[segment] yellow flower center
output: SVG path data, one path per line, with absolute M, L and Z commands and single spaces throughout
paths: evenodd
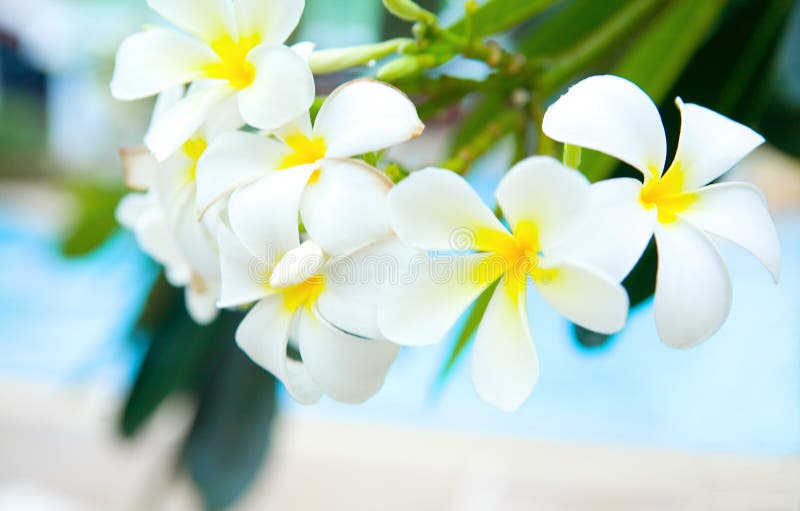
M 657 171 L 653 172 L 652 177 L 646 180 L 641 190 L 639 199 L 642 205 L 647 209 L 657 208 L 659 223 L 671 223 L 677 220 L 678 214 L 688 209 L 697 197 L 695 193 L 683 191 L 685 176 L 683 170 L 674 163 L 667 172 L 660 176 Z
M 288 145 L 292 152 L 282 159 L 278 169 L 285 169 L 301 165 L 313 163 L 325 157 L 327 151 L 327 147 L 323 138 L 317 137 L 311 139 L 300 133 L 285 137 L 284 142 Z
M 255 78 L 256 70 L 254 65 L 246 59 L 251 50 L 260 43 L 260 38 L 257 34 L 249 37 L 240 37 L 236 42 L 228 35 L 223 36 L 212 43 L 211 47 L 220 59 L 220 62 L 213 63 L 206 66 L 206 77 L 225 80 L 234 88 L 241 89 L 250 85 Z
M 207 148 L 207 142 L 201 137 L 194 137 L 186 142 L 183 146 L 182 149 L 186 156 L 191 159 L 192 163 L 190 168 L 188 177 L 189 181 L 194 181 L 196 177 L 197 164 L 200 158 Z
M 557 277 L 558 269 L 546 269 L 540 267 L 540 250 L 539 229 L 533 221 L 520 221 L 516 226 L 512 235 L 489 229 L 480 229 L 476 234 L 475 243 L 477 250 L 492 253 L 475 267 L 473 277 L 475 282 L 492 282 L 501 276 L 505 276 L 507 288 L 515 299 L 525 288 L 528 275 L 536 282 L 547 284 Z
M 284 304 L 289 311 L 294 311 L 303 306 L 310 308 L 324 288 L 324 277 L 318 274 L 311 277 L 305 281 L 287 288 L 283 290 L 283 294 Z

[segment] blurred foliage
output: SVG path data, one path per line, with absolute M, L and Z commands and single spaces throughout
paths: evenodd
M 117 228 L 115 214 L 116 206 L 126 191 L 119 185 L 112 185 L 90 181 L 77 181 L 65 184 L 66 191 L 76 200 L 78 211 L 77 217 L 70 227 L 62 242 L 62 250 L 65 255 L 72 257 L 85 255 L 100 247 Z
M 183 291 L 169 285 L 162 274 L 155 282 L 132 334 L 132 338 L 143 338 L 147 345 L 146 353 L 129 394 L 120 421 L 120 429 L 126 437 L 135 435 L 168 396 L 177 393 L 190 397 L 196 406 L 196 413 L 176 466 L 177 470 L 186 470 L 197 484 L 208 510 L 224 509 L 246 490 L 260 467 L 269 444 L 271 426 L 275 413 L 275 379 L 267 372 L 250 361 L 232 340 L 237 326 L 244 315 L 239 312 L 221 311 L 219 318 L 209 326 L 195 324 L 185 311 Z

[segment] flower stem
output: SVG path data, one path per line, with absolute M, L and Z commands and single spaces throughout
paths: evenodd
M 515 109 L 508 109 L 503 111 L 469 142 L 455 151 L 455 155 L 441 165 L 442 167 L 460 174 L 465 173 L 476 159 L 484 154 L 501 138 L 510 132 L 521 129 L 524 125 L 525 119 L 523 112 Z

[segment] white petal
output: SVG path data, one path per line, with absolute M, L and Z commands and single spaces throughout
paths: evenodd
M 238 101 L 235 96 L 231 96 L 210 111 L 200 130 L 203 139 L 209 144 L 213 142 L 217 137 L 224 133 L 236 131 L 245 125 L 238 107 Z
M 202 221 L 198 220 L 194 212 L 194 195 L 191 187 L 176 205 L 174 229 L 175 237 L 179 247 L 199 279 L 203 281 L 215 281 L 219 279 L 219 259 L 218 248 L 215 240 Z
M 313 313 L 303 310 L 301 314 L 298 335 L 300 352 L 305 366 L 321 390 L 335 400 L 346 403 L 361 403 L 373 396 L 382 386 L 387 372 L 399 352 L 400 347 L 387 341 L 357 338 L 337 330 Z
M 623 328 L 627 318 L 629 301 L 625 289 L 616 281 L 590 268 L 573 263 L 566 262 L 554 266 L 555 273 L 552 278 L 541 281 L 535 281 L 536 289 L 553 308 L 572 322 L 596 332 L 608 334 L 615 333 Z
M 115 213 L 115 218 L 119 224 L 128 229 L 132 230 L 140 217 L 150 207 L 152 203 L 150 199 L 146 194 L 140 193 L 129 193 L 122 198 L 117 206 Z
M 476 265 L 492 256 L 485 254 L 428 256 L 420 253 L 415 256 L 415 260 L 409 264 L 410 273 L 403 275 L 396 285 L 385 286 L 381 291 L 379 306 L 378 325 L 385 338 L 403 345 L 426 345 L 438 343 L 453 326 L 461 315 L 491 282 L 474 278 Z
M 309 112 L 305 112 L 276 129 L 272 133 L 283 141 L 289 136 L 298 135 L 302 135 L 307 138 L 313 138 L 312 125 Z
M 183 98 L 188 88 L 182 84 L 181 85 L 177 85 L 163 91 L 157 96 L 154 108 L 151 117 L 151 125 L 157 121 L 157 119 Z
M 125 185 L 133 190 L 141 191 L 145 191 L 151 187 L 158 169 L 158 162 L 144 146 L 139 147 L 123 148 L 119 151 L 122 162 Z
M 320 390 L 302 363 L 289 359 L 287 355 L 288 336 L 294 313 L 287 310 L 284 304 L 282 296 L 277 295 L 262 300 L 253 307 L 239 326 L 235 335 L 237 344 L 254 362 L 267 370 L 284 383 L 287 390 L 294 399 L 303 404 L 312 404 L 322 396 Z
M 675 101 L 681 112 L 682 118 L 681 133 L 674 164 L 684 172 L 684 190 L 690 190 L 702 186 L 712 181 L 724 173 L 764 142 L 764 138 L 753 130 L 706 108 L 693 104 L 684 104 L 678 97 Z
M 190 92 L 152 123 L 145 137 L 145 143 L 159 161 L 163 161 L 180 148 L 200 127 L 214 107 L 223 102 L 234 91 L 226 86 L 220 85 Z
M 303 58 L 306 62 L 310 61 L 311 54 L 314 52 L 315 44 L 311 42 L 303 41 L 305 42 L 294 43 L 290 48 Z
M 211 287 L 209 283 L 202 286 L 190 285 L 186 287 L 185 297 L 186 308 L 193 320 L 202 325 L 207 325 L 214 321 L 218 315 L 218 310 L 216 304 L 218 297 L 218 289 Z
M 323 269 L 325 282 L 324 288 L 317 298 L 317 308 L 322 317 L 339 329 L 359 337 L 373 339 L 383 338 L 377 324 L 378 312 L 378 304 L 381 286 L 391 286 L 400 284 L 400 276 L 408 272 L 407 264 L 419 252 L 404 245 L 394 237 L 390 240 L 377 243 L 351 254 L 331 258 Z
M 230 0 L 147 0 L 148 5 L 162 16 L 177 26 L 199 37 L 205 41 L 211 43 L 221 37 L 228 35 L 236 37 L 236 29 L 233 8 Z
M 178 286 L 187 284 L 190 280 L 191 272 L 187 262 L 177 244 L 167 220 L 158 204 L 149 196 L 146 203 L 139 202 L 139 204 L 120 206 L 121 210 L 118 214 L 119 219 L 128 220 L 132 214 L 137 215 L 132 227 L 141 249 L 155 260 L 164 266 L 169 282 L 174 285 Z
M 201 76 L 206 65 L 219 59 L 206 45 L 194 39 L 170 30 L 154 28 L 130 36 L 123 41 L 117 53 L 114 74 L 110 86 L 113 97 L 122 100 L 132 100 L 151 96 L 174 86 L 187 83 Z
M 392 236 L 386 203 L 386 197 L 393 185 L 385 176 L 370 166 L 355 160 L 324 160 L 320 161 L 321 172 L 318 178 L 307 186 L 301 205 L 301 216 L 307 231 L 328 255 L 346 254 L 382 239 Z
M 585 220 L 588 203 L 589 185 L 588 180 L 579 172 L 563 165 L 553 158 L 544 156 L 534 156 L 520 161 L 502 179 L 496 192 L 496 198 L 513 231 L 519 221 L 532 221 L 538 229 L 541 248 L 546 249 L 566 237 Z
M 443 169 L 429 168 L 413 173 L 393 189 L 389 195 L 388 205 L 391 223 L 399 238 L 409 245 L 422 249 L 435 250 L 469 250 L 475 248 L 476 235 L 485 230 L 507 233 L 505 228 L 465 180 L 453 172 Z
M 262 43 L 279 44 L 287 40 L 298 24 L 304 8 L 304 0 L 236 0 L 235 5 L 240 35 L 247 36 L 256 34 L 260 35 Z
M 505 411 L 513 411 L 519 408 L 529 396 L 538 380 L 539 366 L 529 329 L 525 292 L 511 292 L 503 278 L 494 292 L 485 312 L 477 331 L 471 360 L 473 384 L 478 395 L 487 402 Z
M 771 273 L 776 283 L 780 275 L 781 261 L 780 244 L 774 223 L 769 213 L 764 197 L 758 188 L 749 184 L 731 182 L 706 186 L 697 192 L 697 199 L 681 215 L 696 226 L 710 233 L 720 236 L 736 243 L 749 251 L 760 260 Z
M 667 345 L 678 348 L 688 348 L 703 342 L 716 332 L 726 320 L 731 304 L 732 292 L 729 276 L 718 250 L 707 236 L 688 222 L 680 218 L 668 225 L 658 224 L 655 231 L 659 259 L 655 297 L 655 319 L 660 338 Z
M 267 287 L 269 277 L 276 262 L 250 253 L 227 227 L 220 225 L 217 239 L 220 255 L 221 288 L 218 307 L 223 308 L 232 307 L 251 303 L 275 293 Z
M 315 95 L 314 80 L 308 65 L 302 58 L 290 49 L 282 46 L 268 46 L 262 45 L 252 50 L 246 59 L 255 66 L 256 72 L 254 80 L 249 86 L 239 92 L 239 105 L 242 116 L 248 124 L 264 130 L 273 130 L 297 117 L 312 105 Z
M 542 129 L 546 135 L 558 141 L 592 149 L 611 155 L 640 170 L 646 176 L 660 173 L 664 166 L 666 155 L 666 138 L 657 107 L 641 89 L 630 81 L 615 76 L 606 75 L 587 78 L 572 87 L 545 112 Z
M 571 236 L 556 247 L 544 253 L 551 258 L 574 260 L 601 270 L 615 280 L 620 281 L 632 270 L 646 248 L 652 236 L 656 220 L 656 210 L 646 211 L 639 201 L 642 183 L 633 178 L 618 178 L 598 182 L 589 187 L 589 204 L 586 221 Z
M 267 176 L 276 168 L 287 153 L 287 148 L 281 143 L 256 134 L 243 132 L 232 132 L 220 135 L 204 152 L 197 165 L 197 213 L 202 214 L 215 202 L 225 197 L 237 188 L 251 183 L 255 180 Z
M 327 157 L 348 157 L 384 149 L 408 140 L 421 134 L 424 127 L 417 114 L 414 104 L 399 90 L 387 84 L 367 79 L 361 79 L 348 82 L 338 88 L 330 95 L 322 106 L 315 121 L 314 134 L 323 137 L 327 146 Z
M 279 258 L 289 251 L 299 246 L 299 207 L 302 194 L 310 175 L 317 169 L 314 165 L 304 165 L 285 170 L 261 179 L 252 184 L 238 190 L 231 195 L 228 212 L 231 226 L 233 231 L 251 253 L 264 256 L 270 259 Z
M 324 262 L 324 254 L 318 245 L 313 240 L 307 240 L 298 247 L 286 253 L 280 260 L 276 266 L 270 278 L 270 286 L 277 288 L 283 288 L 292 286 L 305 281 L 317 274 Z

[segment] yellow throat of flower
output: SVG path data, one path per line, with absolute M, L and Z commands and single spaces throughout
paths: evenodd
M 324 139 L 320 137 L 310 138 L 298 133 L 285 137 L 284 142 L 291 149 L 291 153 L 284 157 L 279 166 L 280 169 L 285 169 L 300 165 L 313 163 L 325 157 L 327 151 L 327 147 Z
M 641 204 L 647 209 L 657 208 L 658 221 L 665 224 L 676 222 L 678 214 L 688 209 L 697 198 L 696 194 L 684 191 L 685 173 L 677 164 L 673 164 L 667 172 L 660 176 L 657 171 L 652 173 L 652 177 L 646 180 L 641 190 L 639 199 Z
M 294 311 L 303 306 L 310 308 L 324 288 L 324 277 L 318 274 L 311 277 L 305 281 L 290 287 L 283 289 L 283 293 L 284 304 L 289 311 Z
M 515 227 L 512 235 L 491 229 L 479 229 L 475 236 L 475 243 L 477 250 L 492 254 L 475 267 L 473 278 L 475 282 L 482 283 L 491 282 L 504 275 L 507 288 L 515 299 L 525 288 L 528 275 L 536 282 L 547 284 L 557 277 L 559 269 L 546 269 L 540 267 L 540 249 L 539 230 L 534 222 L 525 220 L 518 223 Z
M 255 78 L 256 71 L 254 65 L 246 59 L 251 50 L 260 43 L 260 36 L 256 34 L 248 37 L 240 37 L 237 41 L 227 34 L 210 45 L 221 61 L 210 64 L 206 67 L 206 77 L 225 80 L 234 88 L 241 89 L 250 85 Z
M 182 149 L 184 153 L 192 162 L 188 177 L 188 181 L 194 181 L 196 177 L 197 165 L 200 158 L 207 148 L 207 142 L 201 137 L 194 137 L 186 142 L 183 146 Z

